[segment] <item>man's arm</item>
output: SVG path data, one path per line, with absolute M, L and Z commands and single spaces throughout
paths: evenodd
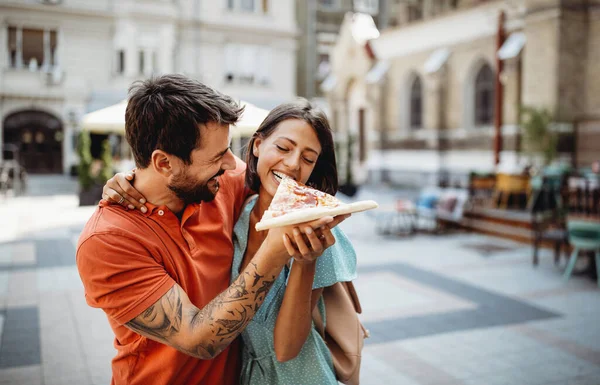
M 177 283 L 153 305 L 148 308 L 135 318 L 126 324 L 128 328 L 146 337 L 171 346 L 185 353 L 200 359 L 212 359 L 228 346 L 245 328 L 263 302 L 269 290 L 284 265 L 274 266 L 267 268 L 267 274 L 260 274 L 256 263 L 251 262 L 234 283 L 202 309 L 195 306 L 191 303 L 187 295 Z
M 188 296 L 177 283 L 156 302 L 130 321 L 125 324 L 128 328 L 146 337 L 173 347 L 187 354 L 202 359 L 212 359 L 222 351 L 243 331 L 263 302 L 273 283 L 289 259 L 289 254 L 297 253 L 281 241 L 289 229 L 272 229 L 252 260 L 235 281 L 222 293 L 201 309 L 191 303 Z M 326 248 L 330 246 L 327 240 L 320 240 L 314 231 L 305 234 L 310 243 L 323 247 L 316 253 L 312 252 L 310 258 L 316 258 Z M 329 222 L 332 218 L 323 218 L 310 223 L 311 228 L 318 228 Z M 308 250 L 305 244 L 302 249 Z

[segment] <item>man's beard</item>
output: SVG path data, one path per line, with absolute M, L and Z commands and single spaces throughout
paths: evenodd
M 213 184 L 214 188 L 209 187 L 209 183 L 215 178 L 223 174 L 226 170 L 221 170 L 206 182 L 193 184 L 193 183 L 186 173 L 185 176 L 174 179 L 172 183 L 168 185 L 169 189 L 173 191 L 178 198 L 183 201 L 185 205 L 192 203 L 208 202 L 213 201 L 219 189 L 219 182 L 215 179 Z

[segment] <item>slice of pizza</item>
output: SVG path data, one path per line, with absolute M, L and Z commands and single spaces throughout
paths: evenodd
M 287 226 L 306 222 L 318 219 L 325 216 L 334 216 L 362 211 L 377 208 L 378 204 L 373 201 L 362 201 L 349 204 L 344 203 L 333 196 L 300 183 L 291 178 L 283 178 L 280 183 L 271 204 L 255 227 L 257 231 L 267 230 L 273 228 Z

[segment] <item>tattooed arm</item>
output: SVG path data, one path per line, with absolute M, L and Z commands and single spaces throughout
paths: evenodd
M 193 305 L 182 288 L 177 283 L 153 305 L 125 325 L 132 330 L 146 337 L 171 346 L 185 353 L 200 359 L 212 359 L 229 345 L 244 329 L 262 303 L 271 286 L 283 265 L 273 266 L 266 275 L 260 274 L 256 263 L 252 262 L 231 286 L 219 295 L 201 310 Z
M 173 347 L 187 354 L 202 359 L 212 359 L 227 347 L 245 328 L 263 302 L 271 286 L 294 250 L 289 250 L 289 241 L 285 246 L 282 240 L 287 230 L 284 229 L 271 230 L 251 261 L 235 282 L 203 308 L 199 309 L 191 303 L 188 296 L 180 286 L 176 284 L 154 304 L 126 324 L 128 328 L 146 337 Z M 310 224 L 314 228 L 320 227 L 332 219 L 323 218 Z M 306 236 L 310 242 L 321 242 L 313 232 Z M 296 243 L 297 247 L 307 249 L 305 244 Z

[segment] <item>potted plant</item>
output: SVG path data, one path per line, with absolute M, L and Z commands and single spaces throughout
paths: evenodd
M 339 191 L 348 196 L 353 197 L 358 191 L 358 185 L 354 182 L 353 175 L 353 169 L 352 165 L 353 155 L 353 150 L 355 139 L 354 135 L 348 134 L 347 141 L 345 171 L 345 176 L 344 183 L 339 186 Z
M 525 106 L 521 108 L 521 112 L 523 119 L 521 126 L 524 148 L 525 152 L 529 153 L 531 158 L 538 156 L 542 158 L 544 167 L 548 165 L 556 158 L 557 152 L 558 138 L 558 134 L 551 129 L 551 124 L 553 120 L 552 114 L 546 109 Z
M 110 144 L 108 140 L 103 141 L 103 149 L 100 164 L 100 168 L 94 173 L 94 160 L 91 153 L 91 140 L 89 132 L 82 130 L 78 138 L 77 149 L 80 161 L 78 166 L 79 196 L 80 206 L 91 205 L 96 205 L 102 197 L 102 190 L 103 186 L 106 182 L 113 174 L 112 159 Z

